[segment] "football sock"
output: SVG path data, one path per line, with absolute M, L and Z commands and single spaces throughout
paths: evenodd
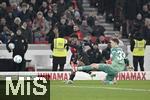
M 107 75 L 106 77 L 106 81 L 113 81 L 115 76 L 116 75 Z
M 76 72 L 72 72 L 70 76 L 69 80 L 72 80 L 72 82 L 75 76 Z

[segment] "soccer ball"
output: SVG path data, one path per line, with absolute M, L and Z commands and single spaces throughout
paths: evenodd
M 15 47 L 14 43 L 9 43 L 8 47 L 9 47 L 12 51 Z
M 20 55 L 16 55 L 13 59 L 15 63 L 19 63 L 18 64 L 22 62 L 22 57 Z

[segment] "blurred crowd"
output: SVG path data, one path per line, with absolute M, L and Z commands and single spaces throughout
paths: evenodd
M 94 43 L 108 43 L 109 38 L 104 35 L 105 29 L 104 27 L 96 23 L 97 17 L 90 14 L 83 14 L 84 10 L 82 6 L 84 0 L 1 0 L 0 3 L 0 43 L 7 43 L 8 40 L 15 35 L 18 28 L 22 30 L 22 35 L 27 39 L 28 43 L 32 43 L 36 44 L 43 43 L 52 43 L 53 39 L 59 35 L 56 34 L 60 34 L 64 37 L 68 39 L 71 34 L 76 34 L 80 40 L 88 39 Z M 133 38 L 135 33 L 141 33 L 144 39 L 147 40 L 147 44 L 150 44 L 150 4 L 149 0 L 89 0 L 91 6 L 99 8 L 98 9 L 97 15 L 105 16 L 107 23 L 114 23 L 114 30 L 120 31 L 123 38 Z
M 22 35 L 27 39 L 28 43 L 32 43 L 36 44 L 43 43 L 52 43 L 53 39 L 58 36 L 58 34 L 68 39 L 71 34 L 76 34 L 80 40 L 82 40 L 86 37 L 88 39 L 90 35 L 90 39 L 94 42 L 99 41 L 99 42 L 104 43 L 106 42 L 104 34 L 105 28 L 99 25 L 95 25 L 95 17 L 91 15 L 84 15 L 83 13 L 83 9 L 82 5 L 83 1 L 81 0 L 1 0 L 0 5 L 0 42 L 5 44 L 9 39 L 15 35 L 18 28 L 22 30 Z M 94 37 L 98 36 L 98 38 Z
M 147 42 L 147 44 L 150 44 L 150 9 L 150 1 L 148 0 L 90 0 L 90 2 L 91 6 L 96 7 L 97 7 L 98 11 L 97 15 L 98 14 L 105 16 L 106 20 L 106 22 L 115 24 L 114 25 L 114 30 L 121 31 L 124 38 L 134 38 L 134 35 L 137 33 L 143 34 L 141 35 Z

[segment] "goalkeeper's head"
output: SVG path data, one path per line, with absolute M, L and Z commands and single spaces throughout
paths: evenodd
M 118 47 L 119 41 L 117 38 L 112 38 L 110 41 L 111 47 L 113 48 Z

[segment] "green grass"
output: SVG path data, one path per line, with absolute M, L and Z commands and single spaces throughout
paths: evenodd
M 119 82 L 115 85 L 105 85 L 103 84 L 99 81 L 75 81 L 75 83 L 70 85 L 67 85 L 62 82 L 64 81 L 51 81 L 51 92 L 50 97 L 51 95 L 51 100 L 150 100 L 150 81 L 117 81 Z

